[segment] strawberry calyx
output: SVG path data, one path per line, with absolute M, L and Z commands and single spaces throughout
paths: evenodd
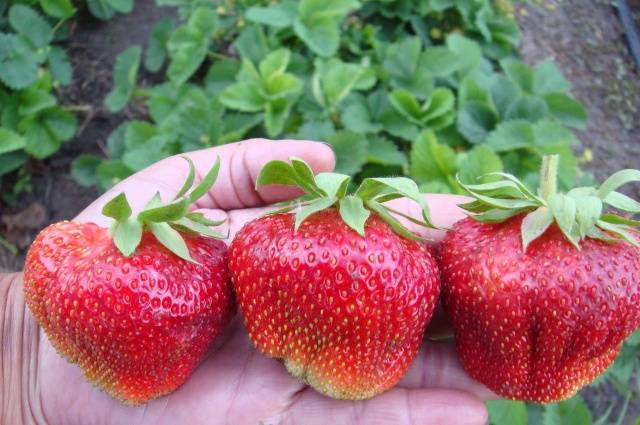
M 256 187 L 274 184 L 292 186 L 302 189 L 304 195 L 292 201 L 278 204 L 281 208 L 269 213 L 274 214 L 291 212 L 295 210 L 295 218 L 294 229 L 297 231 L 302 223 L 313 214 L 329 208 L 336 208 L 345 224 L 364 237 L 365 233 L 365 223 L 372 212 L 380 216 L 397 233 L 406 238 L 423 241 L 425 239 L 409 230 L 396 216 L 401 217 L 417 225 L 427 228 L 437 228 L 431 221 L 427 204 L 415 183 L 410 179 L 401 177 L 383 178 L 365 178 L 355 191 L 349 192 L 351 177 L 340 173 L 321 173 L 314 175 L 307 162 L 295 157 L 290 157 L 288 162 L 277 160 L 268 162 L 261 170 L 256 181 Z M 411 199 L 421 207 L 421 219 L 414 218 L 385 204 L 388 201 L 404 197 Z
M 120 193 L 104 205 L 102 214 L 114 220 L 109 231 L 117 248 L 127 257 L 132 255 L 140 243 L 144 231 L 150 231 L 161 244 L 178 256 L 188 261 L 196 263 L 191 256 L 182 234 L 184 233 L 201 235 L 218 239 L 224 239 L 229 236 L 215 231 L 210 228 L 223 224 L 225 220 L 216 221 L 207 219 L 202 213 L 189 211 L 189 206 L 204 195 L 215 183 L 220 167 L 220 161 L 218 157 L 213 166 L 200 182 L 194 186 L 195 174 L 195 166 L 189 157 L 183 157 L 188 163 L 189 171 L 183 186 L 170 202 L 163 203 L 158 191 L 137 216 L 132 216 L 132 209 L 124 192 Z
M 564 235 L 576 248 L 580 250 L 580 241 L 588 237 L 609 242 L 624 241 L 639 247 L 637 228 L 640 221 L 605 211 L 613 208 L 629 215 L 640 213 L 640 203 L 615 190 L 626 183 L 640 181 L 640 171 L 631 169 L 618 171 L 605 180 L 599 187 L 576 187 L 562 194 L 557 190 L 558 155 L 543 156 L 538 193 L 536 195 L 514 176 L 506 173 L 492 173 L 485 175 L 499 177 L 497 181 L 481 184 L 465 184 L 458 179 L 461 186 L 476 200 L 460 206 L 475 220 L 487 223 L 500 223 L 516 215 L 525 214 L 521 227 L 521 233 L 524 253 L 532 241 L 543 235 L 551 223 L 556 223 Z

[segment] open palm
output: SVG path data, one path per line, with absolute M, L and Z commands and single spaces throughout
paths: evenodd
M 278 361 L 264 356 L 253 348 L 239 315 L 211 348 L 206 358 L 186 383 L 174 393 L 137 408 L 123 405 L 86 383 L 79 368 L 68 363 L 55 352 L 42 331 L 39 335 L 37 387 L 45 422 L 49 425 L 138 425 L 295 424 L 395 424 L 485 424 L 487 414 L 481 399 L 492 397 L 490 392 L 470 379 L 459 366 L 451 342 L 427 342 L 404 378 L 395 388 L 372 399 L 358 402 L 338 401 L 322 396 L 289 375 Z M 200 176 L 210 168 L 218 155 L 221 159 L 220 175 L 211 192 L 199 200 L 195 207 L 213 219 L 225 218 L 232 236 L 244 224 L 264 211 L 262 206 L 299 195 L 294 188 L 266 187 L 256 191 L 254 183 L 259 170 L 267 161 L 297 156 L 308 162 L 316 172 L 331 171 L 334 165 L 334 155 L 326 145 L 311 142 L 251 140 L 187 154 L 193 161 Z M 110 221 L 100 213 L 103 204 L 118 193 L 126 192 L 134 210 L 142 208 L 157 190 L 165 200 L 177 193 L 188 171 L 186 162 L 174 156 L 158 163 L 122 182 L 83 211 L 75 220 L 90 221 L 107 226 Z M 456 206 L 461 198 L 433 195 L 427 197 L 435 223 L 446 227 L 463 216 Z M 418 212 L 410 203 L 399 200 L 397 207 L 414 214 Z

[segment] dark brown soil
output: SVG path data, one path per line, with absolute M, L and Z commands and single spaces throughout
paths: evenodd
M 549 58 L 553 59 L 573 85 L 573 93 L 589 110 L 589 128 L 578 135 L 585 146 L 593 151 L 593 161 L 582 166 L 593 173 L 601 180 L 621 168 L 640 168 L 640 76 L 627 47 L 623 29 L 617 17 L 616 11 L 608 0 L 547 0 L 540 4 L 518 7 L 518 16 L 524 35 L 521 52 L 527 62 L 532 63 Z M 627 193 L 637 197 L 640 193 L 640 186 L 636 185 L 633 189 L 626 189 Z M 636 11 L 640 11 L 640 1 L 635 1 L 638 5 Z

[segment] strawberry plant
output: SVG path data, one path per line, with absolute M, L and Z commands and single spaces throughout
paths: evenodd
M 3 176 L 23 167 L 30 157 L 41 161 L 59 151 L 62 144 L 70 140 L 76 132 L 77 122 L 71 110 L 60 102 L 56 96 L 58 89 L 71 83 L 72 73 L 70 60 L 65 50 L 55 44 L 67 38 L 66 22 L 75 15 L 76 9 L 70 0 L 42 0 L 35 2 L 12 1 L 0 3 L 0 185 Z M 129 11 L 133 5 L 133 0 L 90 0 L 87 5 L 95 15 L 105 19 L 110 18 L 115 10 L 123 12 Z M 2 191 L 3 201 L 11 201 L 29 187 L 27 173 L 21 172 L 22 176 L 11 190 Z
M 552 63 L 544 62 L 532 69 L 518 60 L 515 50 L 520 35 L 515 23 L 493 9 L 487 1 L 359 2 L 347 0 L 261 3 L 256 1 L 202 3 L 188 0 L 158 1 L 159 5 L 178 6 L 178 23 L 168 18 L 157 23 L 143 52 L 139 45 L 123 51 L 114 68 L 114 88 L 106 99 L 106 107 L 116 112 L 132 101 L 145 105 L 151 119 L 146 125 L 136 121 L 126 123 L 110 137 L 107 159 L 83 155 L 72 170 L 81 183 L 105 188 L 157 159 L 175 153 L 216 145 L 250 136 L 289 137 L 327 140 L 338 153 L 338 171 L 356 175 L 356 181 L 373 174 L 404 174 L 413 177 L 425 191 L 462 192 L 454 177 L 459 170 L 470 180 L 492 171 L 509 171 L 531 185 L 536 185 L 536 169 L 542 155 L 560 153 L 564 167 L 560 182 L 566 188 L 581 176 L 571 147 L 579 143 L 571 128 L 583 128 L 587 117 L 583 107 L 569 95 L 570 85 Z M 137 76 L 143 63 L 147 72 L 165 72 L 166 82 L 153 87 L 138 87 Z

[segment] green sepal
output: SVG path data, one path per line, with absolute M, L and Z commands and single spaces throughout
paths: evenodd
M 138 220 L 142 222 L 166 222 L 178 220 L 186 214 L 190 203 L 189 198 L 183 198 L 171 203 L 153 208 L 148 208 L 139 213 Z
M 191 256 L 184 240 L 178 231 L 173 229 L 168 223 L 165 222 L 161 223 L 149 223 L 148 228 L 160 243 L 176 255 L 192 263 L 197 263 Z
M 500 180 L 482 184 L 468 184 L 458 181 L 476 200 L 460 206 L 472 217 L 480 222 L 491 223 L 499 223 L 519 214 L 527 214 L 522 222 L 521 231 L 524 251 L 533 240 L 542 235 L 551 224 L 555 223 L 567 239 L 579 250 L 581 241 L 586 237 L 608 242 L 625 241 L 638 246 L 638 232 L 634 229 L 640 226 L 640 221 L 605 212 L 606 205 L 631 214 L 640 213 L 640 202 L 639 202 L 615 190 L 626 183 L 640 181 L 640 171 L 629 169 L 617 172 L 603 182 L 599 188 L 589 187 L 576 187 L 566 193 L 558 193 L 556 184 L 559 162 L 559 155 L 544 156 L 540 176 L 541 183 L 537 196 L 532 192 L 514 176 L 504 173 L 493 173 L 486 176 L 499 176 Z
M 216 180 L 219 172 L 220 166 L 220 159 L 221 158 L 217 157 L 212 167 L 199 184 L 190 192 L 189 196 L 189 200 L 193 203 L 202 197 L 212 187 Z
M 104 205 L 102 211 L 103 215 L 112 218 L 117 221 L 123 221 L 129 218 L 132 214 L 132 210 L 130 206 L 126 196 L 124 193 L 121 193 L 115 197 Z
M 113 235 L 114 245 L 127 257 L 131 256 L 135 251 L 141 240 L 143 231 L 143 226 L 139 221 L 131 219 L 127 219 L 120 222 L 115 222 L 111 231 Z
M 175 194 L 174 200 L 179 198 L 183 196 L 192 186 L 195 178 L 195 167 L 192 160 L 187 157 L 181 157 L 187 161 L 189 169 L 187 177 L 183 185 L 176 195 Z
M 330 198 L 320 198 L 299 209 L 295 214 L 294 230 L 297 231 L 304 220 L 313 214 L 333 206 L 336 202 L 338 198 L 332 197 Z
M 136 217 L 132 217 L 133 212 L 125 194 L 121 193 L 105 204 L 102 211 L 104 215 L 114 219 L 109 231 L 117 248 L 127 257 L 132 255 L 141 241 L 143 232 L 148 229 L 162 245 L 183 259 L 195 263 L 190 254 L 181 233 L 197 234 L 218 239 L 223 239 L 229 237 L 213 230 L 209 227 L 222 225 L 225 220 L 217 221 L 207 219 L 202 213 L 189 212 L 189 207 L 198 199 L 208 192 L 215 182 L 220 168 L 220 159 L 216 158 L 215 163 L 199 184 L 193 189 L 195 177 L 195 167 L 189 157 L 182 157 L 188 162 L 189 170 L 185 182 L 171 202 L 163 204 L 160 193 L 156 192 L 143 209 Z
M 521 228 L 523 247 L 523 252 L 526 252 L 528 245 L 544 233 L 553 222 L 553 215 L 549 208 L 545 207 L 541 207 L 529 213 L 524 217 Z
M 365 208 L 362 199 L 351 195 L 340 200 L 339 205 L 339 212 L 341 217 L 345 223 L 363 237 L 365 236 L 365 224 L 371 212 Z
M 417 225 L 429 228 L 435 228 L 430 218 L 427 204 L 414 181 L 407 178 L 366 178 L 353 194 L 349 194 L 348 190 L 351 179 L 348 175 L 336 173 L 320 173 L 315 176 L 307 163 L 298 158 L 292 157 L 289 163 L 278 160 L 267 162 L 257 177 L 256 188 L 274 184 L 292 186 L 302 189 L 304 195 L 292 201 L 276 204 L 281 208 L 265 213 L 268 215 L 293 212 L 295 216 L 294 228 L 296 231 L 307 218 L 320 211 L 330 208 L 337 208 L 342 220 L 359 235 L 365 236 L 365 224 L 371 212 L 375 212 L 390 225 L 393 230 L 405 237 L 413 239 L 422 239 L 406 228 L 394 215 L 400 216 Z M 420 219 L 412 218 L 383 204 L 388 201 L 403 197 L 413 200 L 420 206 L 422 214 Z

